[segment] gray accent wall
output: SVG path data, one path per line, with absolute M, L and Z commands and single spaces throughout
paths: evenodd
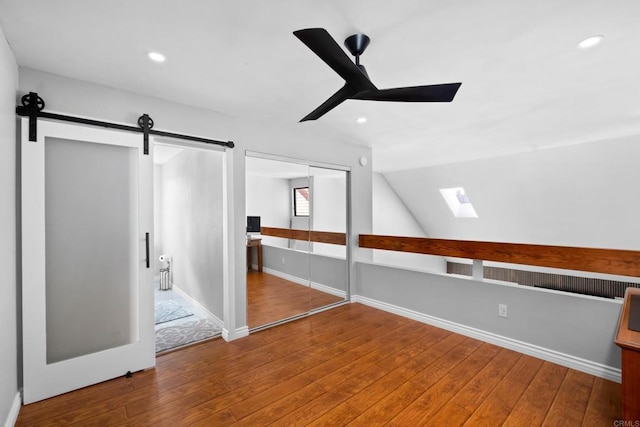
M 303 281 L 309 281 L 330 287 L 346 293 L 347 273 L 347 264 L 346 260 L 330 256 L 320 255 L 284 248 L 263 245 L 263 267 L 295 277 Z M 255 251 L 253 251 L 254 263 L 255 265 Z
M 301 251 L 285 248 L 263 245 L 263 268 L 267 268 L 298 278 L 302 281 L 308 282 L 309 278 L 309 253 L 305 251 Z M 254 258 L 255 265 L 255 251 L 251 251 Z
M 613 343 L 622 301 L 559 292 L 515 285 L 478 281 L 468 278 L 414 271 L 365 263 L 357 263 L 357 277 L 356 294 L 378 301 L 414 311 L 485 332 L 530 344 L 616 369 L 620 368 L 620 350 Z M 498 304 L 506 304 L 508 308 L 508 318 L 498 317 Z
M 5 425 L 11 412 L 13 402 L 18 392 L 18 374 L 21 370 L 18 359 L 19 337 L 18 318 L 21 314 L 19 308 L 19 277 L 17 271 L 17 252 L 16 239 L 17 235 L 16 204 L 17 199 L 16 122 L 15 110 L 18 85 L 18 67 L 14 56 L 0 28 L 0 199 L 0 259 L 0 270 L 2 274 L 2 298 L 0 298 L 0 343 L 0 414 L 0 424 Z
M 172 256 L 172 282 L 219 318 L 223 319 L 223 209 L 222 152 L 192 149 L 185 149 L 161 166 L 161 183 L 158 190 L 161 195 L 159 211 L 161 244 L 160 252 Z
M 347 289 L 347 262 L 345 258 L 342 258 L 312 253 L 310 256 L 310 278 L 311 282 L 327 286 L 346 293 Z

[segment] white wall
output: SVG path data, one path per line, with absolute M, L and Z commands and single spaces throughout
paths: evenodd
M 291 196 L 289 192 L 289 180 L 284 178 L 280 178 L 248 174 L 246 178 L 246 206 L 247 216 L 261 216 L 261 226 L 267 227 L 284 228 L 289 228 Z M 279 238 L 266 236 L 262 236 L 262 244 L 286 248 L 288 239 Z
M 351 167 L 352 201 L 352 232 L 349 240 L 355 245 L 357 234 L 371 232 L 371 163 L 363 167 L 358 164 L 358 159 L 363 156 L 371 158 L 370 148 L 352 145 L 347 141 L 328 138 L 313 131 L 313 124 L 297 122 L 299 118 L 292 117 L 290 123 L 277 124 L 253 122 L 237 119 L 215 112 L 182 105 L 107 87 L 25 68 L 20 68 L 20 94 L 35 90 L 46 100 L 47 110 L 130 124 L 135 124 L 142 113 L 147 113 L 153 118 L 156 129 L 234 141 L 237 147 L 228 151 L 225 170 L 231 192 L 228 196 L 230 202 L 228 206 L 230 250 L 228 254 L 228 277 L 233 285 L 226 290 L 225 299 L 231 301 L 229 316 L 225 316 L 225 329 L 232 338 L 236 332 L 242 333 L 246 324 L 246 277 L 245 262 L 240 262 L 246 255 L 246 243 L 245 154 L 246 150 L 334 165 Z M 370 259 L 370 251 L 355 248 L 355 259 Z
M 587 143 L 494 158 L 384 174 L 392 187 L 431 237 L 438 238 L 625 249 L 640 249 L 640 243 L 640 199 L 635 188 L 640 179 L 640 135 L 610 140 Z M 439 193 L 439 189 L 463 186 L 479 217 L 475 219 L 454 218 Z
M 347 187 L 346 172 L 329 172 L 315 167 L 310 169 L 310 172 L 313 176 L 313 190 L 311 197 L 313 202 L 312 206 L 313 230 L 317 231 L 340 232 L 346 232 L 347 207 L 346 202 L 346 193 Z M 318 243 L 313 243 L 313 254 L 326 255 L 342 258 L 346 258 L 346 246 Z
M 301 229 L 307 229 L 311 223 L 311 230 L 346 233 L 347 209 L 347 185 L 346 172 L 264 159 L 247 157 L 247 215 L 261 215 L 262 226 Z M 293 188 L 310 186 L 310 217 L 293 217 Z M 307 242 L 263 236 L 262 244 L 285 248 L 290 247 L 304 252 L 309 248 Z M 346 250 L 344 246 L 326 244 L 314 242 L 311 246 L 314 253 L 338 257 L 346 258 Z M 276 164 L 283 176 L 297 171 L 310 176 L 309 178 L 286 178 L 270 176 L 268 171 L 263 173 L 270 164 Z
M 300 230 L 309 230 L 313 225 L 313 216 L 294 216 L 294 207 L 293 192 L 295 188 L 301 188 L 308 187 L 310 195 L 309 200 L 309 208 L 310 214 L 313 210 L 313 198 L 311 194 L 314 192 L 313 185 L 313 179 L 307 177 L 303 178 L 296 178 L 288 180 L 289 186 L 290 224 L 291 222 L 290 228 Z M 289 247 L 293 249 L 306 252 L 310 250 L 311 244 L 307 241 L 295 240 L 291 239 L 289 242 Z
M 373 234 L 383 235 L 415 237 L 429 237 L 404 203 L 398 196 L 382 174 L 373 173 Z M 438 272 L 446 272 L 446 261 L 443 257 L 381 250 L 373 250 L 373 261 L 380 264 L 392 265 Z M 421 197 L 422 192 L 418 191 L 412 196 L 417 198 Z
M 2 296 L 0 300 L 0 343 L 0 414 L 0 424 L 12 423 L 17 415 L 16 408 L 18 389 L 18 314 L 18 287 L 16 241 L 16 122 L 15 114 L 16 100 L 16 91 L 18 87 L 18 68 L 15 58 L 0 28 L 0 226 L 0 269 L 3 278 L 1 286 Z
M 159 216 L 161 220 L 161 230 L 162 242 L 160 252 L 171 256 L 172 262 L 171 266 L 173 283 L 219 318 L 223 318 L 223 253 L 224 249 L 223 234 L 223 170 L 222 166 L 223 154 L 217 151 L 185 149 L 162 165 L 160 193 L 162 193 Z

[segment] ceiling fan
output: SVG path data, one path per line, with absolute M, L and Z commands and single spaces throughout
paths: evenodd
M 360 64 L 360 56 L 365 50 L 369 44 L 370 38 L 363 34 L 355 34 L 348 37 L 345 41 L 345 45 L 355 58 L 354 64 L 324 28 L 310 28 L 296 31 L 292 33 L 346 81 L 345 85 L 311 113 L 304 117 L 300 121 L 316 120 L 347 99 L 406 102 L 451 102 L 462 83 L 454 83 L 420 86 L 385 89 L 378 89 L 370 80 L 364 65 Z

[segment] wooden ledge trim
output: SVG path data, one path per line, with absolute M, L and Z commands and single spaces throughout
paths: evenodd
M 508 243 L 471 241 L 376 235 L 362 234 L 359 238 L 359 247 L 364 248 L 416 253 L 499 262 L 518 264 L 620 275 L 636 277 L 640 277 L 640 251 L 539 245 Z
M 265 236 L 278 237 L 297 240 L 331 244 L 342 245 L 346 245 L 346 233 L 315 231 L 267 227 L 261 227 L 261 234 Z

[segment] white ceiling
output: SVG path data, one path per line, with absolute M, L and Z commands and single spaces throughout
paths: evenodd
M 248 0 L 224 1 L 186 0 L 172 2 L 153 0 L 0 0 L 0 24 L 21 66 L 103 84 L 256 121 L 268 121 L 286 127 L 301 127 L 320 135 L 374 148 L 374 170 L 386 172 L 528 151 L 640 133 L 640 24 L 640 0 L 487 0 L 483 1 L 409 0 L 394 2 L 378 0 L 284 0 L 270 1 Z M 452 104 L 430 104 L 347 101 L 316 122 L 296 123 L 342 86 L 342 79 L 291 34 L 296 29 L 324 26 L 341 46 L 345 37 L 359 31 L 371 36 L 371 44 L 361 59 L 374 83 L 381 88 L 455 82 L 464 83 Z M 577 42 L 596 34 L 605 35 L 604 42 L 590 50 L 578 49 Z M 168 57 L 161 66 L 146 59 L 148 51 L 160 51 Z M 366 124 L 355 123 L 360 115 L 369 118 Z
M 255 157 L 249 153 L 246 158 L 246 171 L 247 175 L 275 178 L 290 179 L 314 177 L 336 178 L 345 179 L 345 172 L 343 171 L 315 166 L 309 166 L 301 163 L 297 163 L 283 160 L 274 160 L 265 158 Z M 158 145 L 156 149 L 153 156 L 157 156 Z

